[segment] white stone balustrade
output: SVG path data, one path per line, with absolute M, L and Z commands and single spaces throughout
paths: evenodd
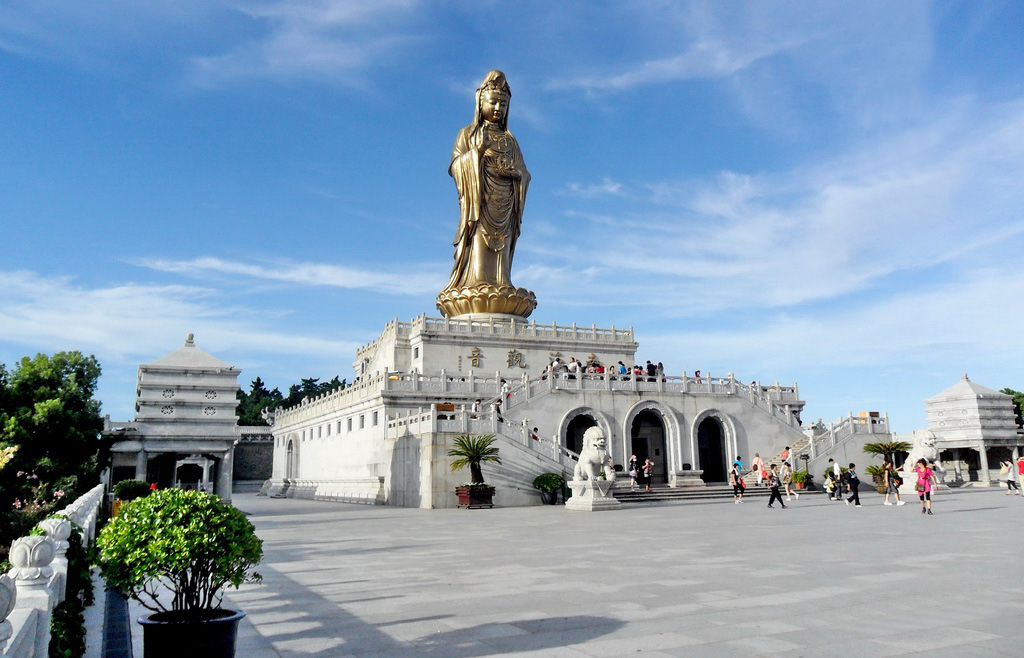
M 828 430 L 818 435 L 814 436 L 809 445 L 811 459 L 815 459 L 826 451 L 858 434 L 890 434 L 888 415 L 884 413 L 880 416 L 868 416 L 862 415 L 854 416 L 851 411 L 846 417 L 830 424 Z
M 94 539 L 97 518 L 104 493 L 103 485 L 98 485 L 55 515 L 67 518 L 48 518 L 39 524 L 46 534 L 18 538 L 12 545 L 9 558 L 13 567 L 7 575 L 0 575 L 0 657 L 21 658 L 46 658 L 49 652 L 50 624 L 53 608 L 64 599 L 68 565 L 66 555 L 73 522 L 83 528 L 83 541 L 90 542 Z

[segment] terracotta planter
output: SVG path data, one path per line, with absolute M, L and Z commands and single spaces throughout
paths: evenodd
M 806 483 L 804 482 L 794 482 L 793 484 L 795 488 L 796 489 L 800 490 L 805 489 Z
M 492 509 L 493 505 L 492 499 L 495 491 L 495 487 L 457 487 L 456 492 L 458 499 L 458 507 L 477 508 L 487 507 Z
M 184 615 L 180 612 L 158 613 L 138 618 L 137 622 L 143 626 L 144 654 L 145 658 L 177 658 L 181 656 L 193 656 L 207 658 L 234 658 L 238 624 L 245 613 L 240 611 L 219 610 L 206 611 L 208 618 L 198 618 Z

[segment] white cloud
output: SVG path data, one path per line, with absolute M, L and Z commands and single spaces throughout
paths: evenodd
M 585 198 L 593 198 L 608 195 L 622 195 L 623 184 L 613 180 L 605 176 L 600 182 L 587 185 L 578 183 L 567 183 L 564 193 L 574 196 Z
M 133 264 L 159 271 L 195 277 L 204 277 L 210 274 L 225 274 L 297 284 L 371 290 L 390 294 L 421 295 L 439 290 L 444 284 L 442 277 L 434 273 L 384 273 L 328 264 L 312 263 L 279 262 L 272 265 L 241 263 L 213 257 L 201 257 L 190 260 L 140 259 Z
M 419 3 L 415 0 L 378 0 L 374 2 L 362 2 L 358 0 L 281 0 L 243 6 L 239 8 L 262 33 L 258 37 L 218 54 L 193 57 L 193 82 L 207 86 L 240 79 L 265 78 L 283 80 L 299 78 L 353 84 L 358 84 L 363 71 L 377 65 L 383 60 L 392 61 L 396 54 L 415 41 L 415 37 L 402 33 L 400 26 Z
M 81 350 L 119 361 L 136 359 L 152 360 L 181 343 L 186 333 L 192 332 L 201 337 L 204 345 L 223 350 L 305 355 L 348 355 L 356 348 L 356 342 L 298 336 L 274 331 L 266 327 L 262 310 L 226 303 L 219 292 L 209 288 L 173 285 L 130 284 L 90 288 L 77 284 L 69 277 L 47 277 L 28 271 L 0 272 L 0 333 L 6 342 L 26 345 L 37 350 Z

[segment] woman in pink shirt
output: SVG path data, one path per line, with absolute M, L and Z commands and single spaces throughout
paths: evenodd
M 917 482 L 915 488 L 919 495 L 922 513 L 932 514 L 932 503 L 931 496 L 933 485 L 933 471 L 928 466 L 926 460 L 922 458 L 918 460 L 913 470 L 917 476 Z

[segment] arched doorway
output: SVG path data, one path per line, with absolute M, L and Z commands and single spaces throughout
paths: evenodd
M 288 439 L 287 445 L 286 456 L 285 479 L 292 479 L 296 478 L 297 470 L 297 457 L 294 442 L 292 439 Z
M 592 417 L 583 413 L 572 418 L 568 424 L 566 431 L 565 442 L 565 447 L 577 453 L 581 453 L 583 446 L 583 436 L 587 429 L 598 425 L 597 421 Z
M 642 465 L 648 456 L 654 463 L 652 481 L 656 483 L 662 483 L 667 481 L 667 455 L 665 447 L 665 429 L 661 415 L 654 411 L 646 409 L 639 412 L 633 420 L 631 426 L 631 452 L 638 458 L 638 465 Z
M 698 467 L 703 470 L 702 479 L 707 483 L 718 483 L 727 481 L 725 436 L 721 422 L 717 418 L 707 417 L 699 424 L 697 432 Z
M 184 463 L 177 466 L 176 478 L 177 486 L 182 489 L 195 490 L 200 489 L 203 481 L 204 473 L 203 467 L 195 463 Z

